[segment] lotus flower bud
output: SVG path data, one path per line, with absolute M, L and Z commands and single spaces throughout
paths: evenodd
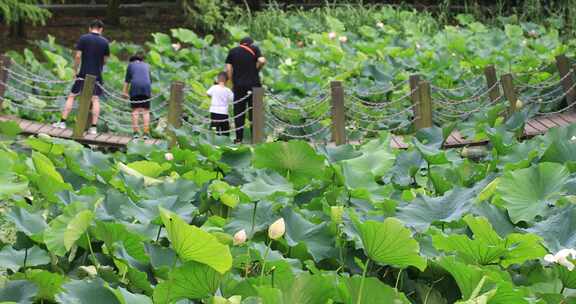
M 576 136 L 572 136 L 571 141 L 576 141 Z
M 375 25 L 379 28 L 384 28 L 384 23 L 383 22 L 379 22 Z
M 340 38 L 339 36 L 339 41 L 343 43 L 346 43 L 348 40 L 349 39 L 345 36 L 341 36 Z
M 179 51 L 181 48 L 181 44 L 179 43 L 175 43 L 173 44 L 172 45 L 172 49 L 173 47 L 174 51 Z
M 268 233 L 269 238 L 273 240 L 277 240 L 281 238 L 284 235 L 285 231 L 285 222 L 283 218 L 280 218 L 271 225 L 269 226 Z
M 328 37 L 331 39 L 335 39 L 337 36 L 338 35 L 334 32 L 330 32 L 329 34 L 328 32 Z
M 98 274 L 98 272 L 95 266 L 91 265 L 89 266 L 82 266 L 78 267 L 78 269 L 82 274 L 91 278 L 95 278 Z
M 522 100 L 518 99 L 517 98 L 516 104 L 516 108 L 518 108 L 518 109 L 523 107 L 524 104 Z
M 233 240 L 233 244 L 235 245 L 239 245 L 245 243 L 247 239 L 247 235 L 245 230 L 243 229 L 234 234 Z
M 172 161 L 174 158 L 173 154 L 171 153 L 165 153 L 165 155 L 164 155 L 166 160 L 168 161 Z

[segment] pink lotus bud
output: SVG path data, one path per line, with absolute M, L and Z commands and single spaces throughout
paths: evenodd
M 247 239 L 247 235 L 245 230 L 243 229 L 234 234 L 233 240 L 233 244 L 235 245 L 239 245 L 245 243 Z
M 271 225 L 269 227 L 268 231 L 268 235 L 270 239 L 275 240 L 279 239 L 284 235 L 285 231 L 285 222 L 283 218 L 280 218 Z
M 340 38 L 339 36 L 339 41 L 343 43 L 346 43 L 348 40 L 349 39 L 345 36 L 341 36 Z
M 329 34 L 328 32 L 328 37 L 331 39 L 335 39 L 337 36 L 338 35 L 334 32 L 330 32 Z
M 173 154 L 171 153 L 165 153 L 165 155 L 164 155 L 166 160 L 168 161 L 172 161 L 174 158 Z

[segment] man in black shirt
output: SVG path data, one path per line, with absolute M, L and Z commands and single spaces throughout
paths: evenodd
M 251 91 L 253 87 L 261 87 L 259 72 L 266 63 L 266 60 L 257 46 L 253 45 L 254 40 L 248 37 L 240 40 L 240 45 L 230 50 L 226 59 L 226 69 L 228 78 L 232 80 L 234 97 L 235 101 L 233 107 L 235 119 L 236 137 L 236 142 L 239 143 L 243 141 L 243 127 L 245 123 L 245 115 L 241 113 L 246 111 L 247 106 L 252 108 L 252 102 Z M 252 120 L 252 109 L 248 114 L 250 122 Z
M 76 45 L 76 50 L 74 68 L 75 73 L 77 78 L 68 97 L 62 115 L 62 120 L 54 125 L 55 127 L 66 128 L 66 120 L 74 104 L 75 97 L 80 94 L 83 86 L 86 75 L 93 75 L 97 77 L 97 83 L 94 89 L 92 100 L 92 123 L 88 133 L 93 134 L 97 133 L 96 127 L 100 110 L 99 102 L 99 98 L 102 94 L 102 87 L 103 82 L 102 75 L 103 68 L 110 53 L 108 40 L 101 36 L 104 26 L 101 20 L 93 20 L 89 26 L 89 33 L 81 36 Z

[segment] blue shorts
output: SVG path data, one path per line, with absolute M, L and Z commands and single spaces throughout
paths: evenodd
M 82 79 L 76 79 L 72 87 L 71 92 L 72 94 L 77 95 L 81 94 L 82 89 L 84 85 L 84 80 Z M 102 96 L 103 92 L 102 87 L 103 83 L 101 79 L 97 79 L 93 92 L 93 96 Z

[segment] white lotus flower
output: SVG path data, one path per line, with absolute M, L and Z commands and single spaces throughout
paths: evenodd
M 571 141 L 576 141 L 576 136 L 573 136 L 571 139 Z
M 179 43 L 175 43 L 173 44 L 172 45 L 172 49 L 173 47 L 174 51 L 179 51 L 181 48 L 181 44 Z
M 384 29 L 384 23 L 382 22 L 378 22 L 376 25 L 377 27 L 382 29 L 383 27 Z
M 283 218 L 280 218 L 271 225 L 269 226 L 268 233 L 269 238 L 273 240 L 277 240 L 281 238 L 284 235 L 285 231 L 285 222 Z
M 174 158 L 173 154 L 171 153 L 165 153 L 165 155 L 164 155 L 166 160 L 168 161 L 172 161 Z
M 346 43 L 348 40 L 349 39 L 345 36 L 341 36 L 340 38 L 339 36 L 339 41 L 343 43 Z
M 233 244 L 235 245 L 239 245 L 245 243 L 247 239 L 247 235 L 245 230 L 243 229 L 234 234 L 233 240 Z
M 329 34 L 328 32 L 328 37 L 331 39 L 335 39 L 337 36 L 338 35 L 334 32 L 330 32 Z
M 81 266 L 77 269 L 85 275 L 91 278 L 95 278 L 98 274 L 98 272 L 95 266 L 92 265 L 88 266 Z
M 416 43 L 416 48 L 419 49 L 421 48 L 421 45 L 418 43 Z
M 550 254 L 545 255 L 543 260 L 550 264 L 554 264 L 555 263 L 561 265 L 565 267 L 570 271 L 574 270 L 575 266 L 573 262 L 570 260 L 576 259 L 576 250 L 574 249 L 563 249 L 559 251 L 554 255 Z

